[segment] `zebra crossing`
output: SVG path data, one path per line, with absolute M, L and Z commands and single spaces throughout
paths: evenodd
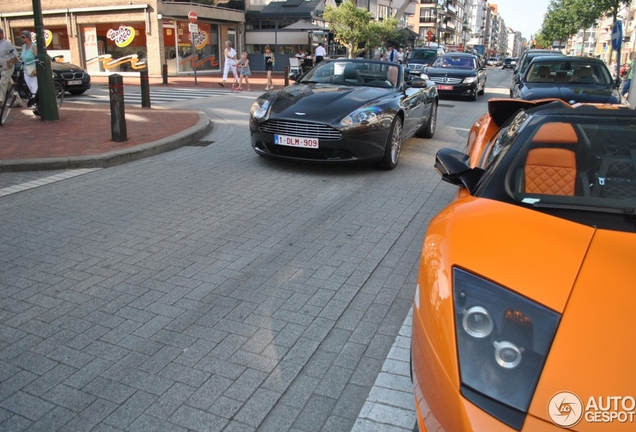
M 160 105 L 189 100 L 221 96 L 228 93 L 228 90 L 219 89 L 219 90 L 195 88 L 162 88 L 150 87 L 150 97 L 151 105 Z M 74 97 L 72 96 L 68 97 L 68 101 L 91 104 L 98 103 L 110 103 L 110 98 L 107 87 L 103 88 L 99 87 L 94 89 L 83 95 Z M 124 89 L 124 100 L 125 104 L 136 105 L 141 105 L 142 97 L 140 88 Z

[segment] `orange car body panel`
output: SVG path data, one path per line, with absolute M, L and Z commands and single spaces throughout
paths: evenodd
M 414 374 L 424 385 L 416 385 L 416 400 L 419 392 L 429 405 L 435 405 L 432 411 L 453 413 L 441 422 L 445 429 L 452 431 L 466 430 L 469 419 L 459 415 L 466 410 L 456 405 L 470 404 L 459 396 L 460 380 L 456 349 L 452 292 L 452 268 L 456 265 L 528 297 L 559 312 L 563 311 L 595 229 L 505 203 L 464 195 L 453 202 L 431 221 L 424 243 L 418 279 L 420 302 L 420 308 L 414 307 L 413 340 L 414 364 L 426 369 L 415 370 Z M 511 429 L 484 413 L 487 419 L 501 425 L 506 431 Z M 524 229 L 541 225 L 542 230 Z M 443 389 L 451 392 L 446 395 L 439 395 Z M 546 244 L 552 244 L 548 250 Z
M 457 266 L 520 294 L 563 315 L 523 426 L 524 431 L 563 431 L 548 418 L 547 403 L 559 391 L 574 391 L 585 403 L 589 397 L 636 396 L 636 372 L 632 371 L 636 360 L 636 349 L 631 332 L 636 295 L 636 234 L 605 231 L 518 206 L 472 196 L 463 188 L 459 188 L 455 200 L 431 221 L 423 244 L 413 316 L 412 345 L 414 389 L 418 422 L 422 431 L 466 431 L 509 432 L 514 430 L 465 399 L 460 393 L 460 379 L 457 353 L 452 292 L 452 267 Z M 485 147 L 500 127 L 486 114 L 470 129 L 467 150 L 472 168 L 477 166 Z M 636 422 L 590 423 L 584 417 L 571 431 L 636 430 Z
M 413 352 L 415 396 L 421 430 L 474 431 L 514 431 L 463 398 L 459 392 L 460 382 L 457 359 L 451 288 L 451 266 L 461 263 L 462 267 L 482 276 L 489 275 L 493 281 L 510 288 L 516 288 L 524 295 L 565 315 L 561 322 L 531 404 L 523 430 L 563 430 L 551 423 L 547 415 L 547 403 L 554 394 L 561 391 L 571 391 L 579 395 L 585 404 L 590 397 L 625 396 L 636 397 L 636 373 L 626 373 L 636 362 L 636 351 L 631 333 L 636 290 L 632 288 L 636 279 L 636 267 L 633 263 L 636 240 L 636 234 L 597 230 L 554 217 L 518 208 L 519 212 L 530 213 L 529 217 L 494 209 L 493 205 L 515 207 L 505 204 L 469 197 L 454 202 L 431 222 L 424 245 L 418 283 L 420 308 L 414 307 L 413 336 Z M 602 422 L 589 422 L 584 419 L 570 430 L 583 431 L 605 431 L 611 426 Z M 489 218 L 498 233 L 497 240 L 478 229 L 474 226 L 482 226 Z M 546 230 L 514 230 L 514 225 L 526 226 L 532 215 L 536 215 L 535 226 L 542 226 Z M 636 418 L 634 422 L 612 422 L 611 430 L 635 430 Z M 519 272 L 520 263 L 527 263 L 528 272 Z M 509 235 L 515 232 L 515 242 L 509 242 Z M 541 244 L 550 244 L 550 248 L 535 248 Z M 483 245 L 481 253 L 477 253 L 476 244 Z M 501 244 L 510 245 L 509 249 L 499 249 Z M 507 219 L 511 227 L 502 227 Z M 492 212 L 485 211 L 490 205 Z

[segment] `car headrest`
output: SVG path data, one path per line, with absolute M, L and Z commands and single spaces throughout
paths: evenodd
M 546 123 L 541 126 L 532 139 L 532 143 L 553 144 L 574 144 L 578 143 L 578 137 L 573 127 L 570 123 L 556 122 L 549 123 Z
M 547 66 L 539 66 L 537 70 L 537 76 L 540 77 L 549 77 L 551 74 L 550 68 Z

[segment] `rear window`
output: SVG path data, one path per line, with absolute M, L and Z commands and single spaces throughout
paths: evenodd
M 407 59 L 408 60 L 430 60 L 430 61 L 434 60 L 437 56 L 437 51 L 436 49 L 432 50 L 418 50 L 416 49 L 410 53 Z

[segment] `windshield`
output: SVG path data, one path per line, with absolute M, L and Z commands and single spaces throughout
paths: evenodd
M 414 51 L 410 53 L 407 59 L 408 60 L 426 60 L 430 62 L 434 60 L 436 58 L 437 54 L 437 50 L 414 50 Z
M 312 83 L 331 84 L 341 86 L 365 86 L 385 88 L 392 88 L 399 84 L 401 79 L 401 72 L 399 66 L 391 63 L 379 61 L 343 60 L 337 60 L 322 62 L 312 69 L 297 82 L 311 85 Z
M 599 115 L 569 115 L 533 117 L 522 111 L 503 127 L 485 148 L 479 165 L 486 169 L 478 195 L 528 207 L 560 217 L 597 227 L 629 231 L 636 231 L 636 137 L 636 115 L 632 113 L 613 116 L 607 111 L 595 110 Z
M 591 84 L 611 86 L 613 82 L 609 71 L 603 63 L 595 62 L 588 62 L 564 60 L 556 60 L 552 61 L 543 61 L 531 63 L 526 73 L 525 78 L 526 82 L 533 83 L 560 83 Z
M 435 68 L 445 68 L 462 69 L 471 70 L 476 68 L 476 59 L 472 57 L 460 56 L 440 56 L 431 66 Z

